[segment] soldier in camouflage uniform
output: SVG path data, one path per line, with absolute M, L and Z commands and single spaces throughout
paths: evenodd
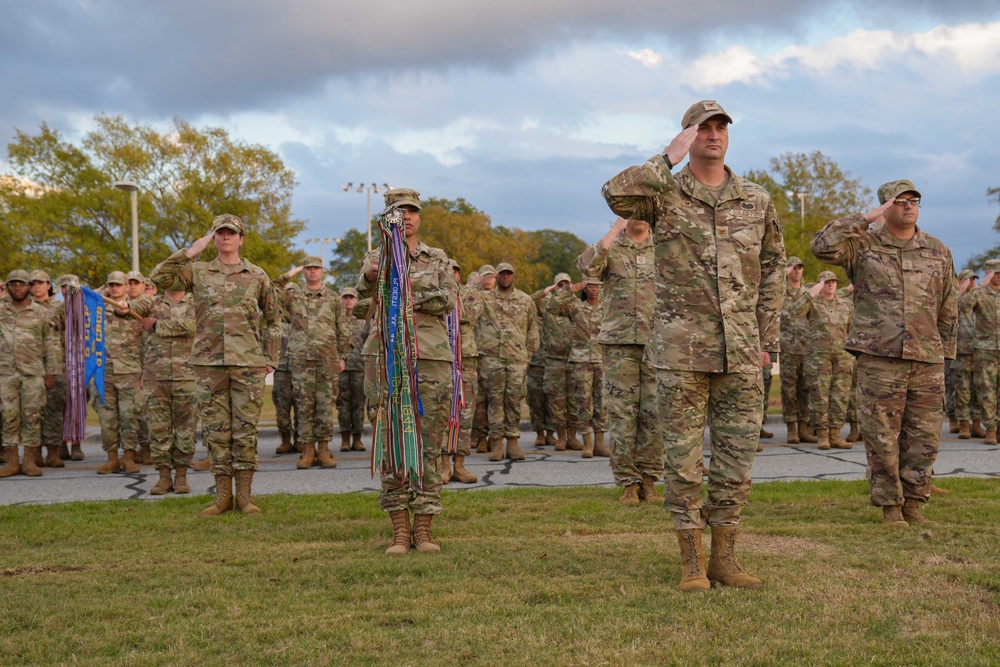
M 937 455 L 943 412 L 943 360 L 955 356 L 958 310 L 955 272 L 950 251 L 942 242 L 917 228 L 920 194 L 909 180 L 887 182 L 878 189 L 879 208 L 831 221 L 812 238 L 811 249 L 820 261 L 843 266 L 854 287 L 855 316 L 845 348 L 857 353 L 860 431 L 867 450 L 871 504 L 882 507 L 884 524 L 891 527 L 928 523 L 919 510 L 930 494 L 932 467 Z
M 142 381 L 149 429 L 152 461 L 159 473 L 159 480 L 150 491 L 150 495 L 163 495 L 171 491 L 180 494 L 191 493 L 186 474 L 195 450 L 195 430 L 197 421 L 194 372 L 190 360 L 195 330 L 195 310 L 192 296 L 182 291 L 166 291 L 162 296 L 134 301 L 129 304 L 131 312 L 143 318 L 139 326 L 147 333 Z
M 480 372 L 487 405 L 489 432 L 490 461 L 500 461 L 505 455 L 508 460 L 519 461 L 525 458 L 518 445 L 521 404 L 524 398 L 527 363 L 538 347 L 539 341 L 535 305 L 527 294 L 514 287 L 515 272 L 511 264 L 504 262 L 497 266 L 497 289 L 482 294 L 482 313 L 479 320 L 480 336 L 476 343 L 480 356 Z M 506 439 L 506 453 L 504 453 L 504 439 Z
M 603 345 L 604 402 L 608 415 L 612 470 L 616 485 L 624 489 L 619 501 L 626 505 L 636 505 L 640 502 L 662 502 L 655 485 L 663 476 L 663 441 L 657 431 L 654 369 L 644 360 L 645 346 L 649 338 L 654 306 L 654 293 L 649 287 L 653 283 L 654 267 L 653 241 L 647 222 L 618 219 L 608 233 L 578 257 L 578 266 L 583 274 L 603 281 L 603 313 L 598 342 Z
M 305 290 L 293 292 L 285 291 L 285 303 L 290 329 L 288 347 L 297 409 L 301 411 L 299 422 L 299 440 L 304 447 L 297 465 L 298 469 L 308 469 L 317 463 L 324 468 L 334 468 L 337 464 L 329 449 L 329 443 L 333 435 L 333 412 L 336 402 L 339 384 L 339 375 L 345 368 L 345 359 L 352 348 L 351 334 L 346 313 L 338 293 L 324 284 L 324 268 L 321 257 L 307 257 L 303 266 L 296 267 L 274 281 L 279 288 L 300 272 L 305 273 L 306 285 Z
M 809 414 L 808 405 L 809 384 L 806 372 L 806 322 L 804 317 L 796 317 L 789 312 L 791 307 L 807 290 L 802 281 L 804 265 L 799 258 L 794 256 L 787 259 L 785 272 L 787 279 L 780 325 L 780 370 L 782 405 L 782 415 L 787 427 L 787 443 L 794 444 L 801 442 L 812 443 L 816 442 L 807 423 Z
M 137 462 L 143 465 L 148 465 L 152 463 L 149 432 L 146 414 L 146 391 L 139 391 L 136 396 L 136 413 L 138 446 L 137 455 Z M 126 293 L 130 302 L 142 298 L 146 298 L 146 279 L 139 271 L 131 271 L 126 274 Z M 146 349 L 148 340 L 152 334 L 148 331 L 140 331 L 141 346 L 140 359 L 144 367 L 146 363 Z
M 549 417 L 557 435 L 554 445 L 556 451 L 563 451 L 567 448 L 578 451 L 583 449 L 583 444 L 577 440 L 575 431 L 568 430 L 567 396 L 570 390 L 570 367 L 568 359 L 571 350 L 570 335 L 573 326 L 570 317 L 552 312 L 549 306 L 557 296 L 556 292 L 571 289 L 570 275 L 560 272 L 554 278 L 553 284 L 533 294 L 532 298 L 540 315 L 543 332 L 542 336 L 546 340 L 545 354 L 544 388 L 547 399 Z M 581 283 L 575 289 L 582 289 Z
M 107 456 L 108 461 L 97 469 L 98 475 L 123 471 L 127 473 L 138 473 L 138 412 L 140 403 L 142 363 L 141 356 L 142 349 L 141 332 L 135 320 L 127 316 L 127 311 L 115 311 L 116 317 L 105 317 L 105 354 L 104 401 L 95 393 L 95 403 L 101 424 L 102 446 Z M 107 276 L 105 296 L 121 304 L 128 303 L 125 272 L 115 271 Z M 118 449 L 123 449 L 123 457 L 119 460 Z M 144 296 L 135 301 L 145 301 Z
M 364 363 L 361 355 L 361 351 L 368 334 L 368 324 L 364 317 L 358 317 L 354 312 L 358 302 L 358 291 L 352 287 L 341 290 L 341 299 L 348 322 L 353 347 L 345 360 L 345 370 L 340 373 L 338 380 L 337 412 L 341 439 L 341 451 L 365 451 L 362 436 L 365 414 Z
M 735 557 L 740 512 L 750 496 L 750 474 L 763 417 L 762 369 L 778 349 L 780 311 L 784 294 L 785 251 L 773 203 L 764 188 L 737 176 L 724 163 L 732 119 L 717 102 L 707 100 L 692 105 L 681 120 L 683 129 L 663 151 L 643 164 L 626 169 L 605 184 L 602 193 L 614 213 L 628 219 L 644 220 L 653 226 L 656 304 L 650 339 L 644 350 L 657 374 L 658 417 L 665 442 L 665 506 L 672 514 L 682 556 L 681 591 L 707 590 L 711 581 L 736 587 L 759 588 L 762 581 L 743 572 Z M 702 503 L 703 458 L 702 447 L 706 419 L 711 431 L 711 460 L 708 473 L 708 502 Z M 712 554 L 706 570 L 700 535 L 706 524 L 712 527 Z M 674 177 L 670 170 L 690 152 L 689 164 Z
M 471 484 L 477 482 L 478 478 L 465 467 L 465 458 L 471 454 L 472 429 L 476 406 L 479 383 L 479 354 L 474 332 L 482 311 L 483 292 L 479 288 L 480 278 L 477 274 L 468 284 L 461 286 L 459 291 L 462 379 L 465 406 L 460 413 L 460 427 L 456 452 L 451 469 L 446 456 L 442 455 L 446 469 L 442 473 L 444 483 L 453 479 L 461 483 Z M 460 268 L 457 262 L 452 260 L 452 266 L 456 283 L 460 284 Z
M 42 446 L 46 448 L 48 452 L 43 465 L 50 467 L 65 467 L 63 461 L 71 458 L 70 452 L 62 439 L 66 398 L 66 385 L 65 362 L 56 377 L 56 384 L 46 392 L 46 400 L 42 418 L 41 435 Z M 65 342 L 64 338 L 65 322 L 63 303 L 52 298 L 54 293 L 50 277 L 44 270 L 35 270 L 30 273 L 32 299 L 37 304 L 47 309 L 51 313 L 65 361 Z
M 832 447 L 840 449 L 851 449 L 852 445 L 843 441 L 840 436 L 845 419 L 854 363 L 853 357 L 844 348 L 853 315 L 853 301 L 840 297 L 837 293 L 838 278 L 832 271 L 822 271 L 817 283 L 808 291 L 800 295 L 787 311 L 792 318 L 804 317 L 807 323 L 806 330 L 807 365 L 812 388 L 811 411 L 811 424 L 817 435 L 819 449 L 828 450 Z
M 263 270 L 240 256 L 240 249 L 245 240 L 243 220 L 231 213 L 215 217 L 210 232 L 187 248 L 174 253 L 154 269 L 151 278 L 162 290 L 181 290 L 192 293 L 195 307 L 196 331 L 191 354 L 204 440 L 209 447 L 216 487 L 216 500 L 200 516 L 213 517 L 233 509 L 233 477 L 236 484 L 236 504 L 243 513 L 260 513 L 252 498 L 252 483 L 257 464 L 257 426 L 262 405 L 265 376 L 277 366 L 283 314 L 281 297 Z M 217 259 L 207 262 L 193 260 L 212 243 L 218 251 Z
M 62 369 L 63 359 L 58 334 L 51 312 L 30 299 L 30 279 L 27 271 L 15 270 L 8 274 L 5 284 L 10 298 L 0 300 L 0 406 L 3 416 L 3 444 L 5 452 L 5 464 L 0 470 L 0 477 L 10 477 L 21 472 L 29 476 L 42 476 L 42 471 L 36 462 L 40 456 L 42 415 L 46 399 L 46 391 L 55 386 L 56 377 Z M 24 448 L 23 468 L 19 462 L 19 446 Z
M 485 453 L 489 451 L 488 442 L 489 423 L 485 389 L 483 385 L 485 378 L 482 373 L 479 373 L 479 384 L 477 388 L 471 440 L 476 443 L 476 452 Z M 487 264 L 480 267 L 479 272 L 480 276 L 479 289 L 483 292 L 492 292 L 496 287 L 496 269 L 491 265 Z M 478 350 L 478 345 L 480 341 L 481 330 L 478 319 L 473 330 Z
M 420 224 L 419 194 L 409 188 L 391 188 L 384 193 L 386 206 L 403 210 L 404 231 L 410 258 L 408 269 L 413 307 L 413 325 L 417 342 L 419 391 L 424 411 L 421 423 L 423 477 L 420 483 L 382 469 L 380 505 L 390 516 L 393 527 L 393 542 L 386 551 L 386 555 L 403 555 L 414 545 L 418 551 L 431 553 L 440 552 L 431 530 L 433 516 L 441 512 L 441 478 L 437 465 L 448 426 L 452 394 L 452 354 L 445 319 L 455 306 L 458 290 L 448 258 L 444 251 L 418 241 L 417 234 Z M 359 296 L 381 298 L 376 294 L 381 247 L 367 252 L 357 286 Z M 374 317 L 372 329 L 364 348 L 382 357 L 381 332 Z M 389 392 L 386 386 L 377 386 L 367 399 L 382 410 L 378 418 L 385 419 L 383 398 L 378 392 Z M 414 513 L 412 532 L 408 515 Z
M 975 324 L 975 337 L 973 345 L 973 365 L 977 384 L 976 388 L 981 403 L 982 419 L 985 430 L 984 445 L 997 445 L 998 401 L 1000 382 L 1000 259 L 990 259 L 985 264 L 985 271 L 982 284 L 968 292 L 963 298 L 963 306 L 970 312 Z
M 974 436 L 980 438 L 985 437 L 986 432 L 981 430 L 982 408 L 975 380 L 974 345 L 976 332 L 975 317 L 968 294 L 974 289 L 977 277 L 973 271 L 966 269 L 959 276 L 959 316 L 956 357 L 946 369 L 946 387 L 950 374 L 952 394 L 952 414 L 955 418 L 960 439 L 969 439 Z
M 542 448 L 555 443 L 555 430 L 550 418 L 544 386 L 545 352 L 546 340 L 540 314 L 536 305 L 536 324 L 539 330 L 539 346 L 529 361 L 526 379 L 526 400 L 529 410 L 529 418 L 532 430 L 536 433 L 535 448 Z
M 292 414 L 295 405 L 291 370 L 288 347 L 288 340 L 290 329 L 290 323 L 283 321 L 281 325 L 281 343 L 279 349 L 279 361 L 273 375 L 272 394 L 272 399 L 276 412 L 276 423 L 281 441 L 275 452 L 278 455 L 301 451 L 297 437 L 299 417 L 298 410 L 294 410 L 294 421 Z M 286 292 L 298 291 L 301 289 L 296 282 L 288 282 L 284 288 Z
M 57 279 L 57 284 L 63 297 L 62 301 L 58 302 L 59 326 L 63 333 L 61 343 L 64 350 L 65 348 L 65 330 L 66 326 L 65 315 L 65 305 L 71 286 L 79 287 L 80 283 L 79 277 L 73 274 L 65 274 Z M 81 445 L 78 441 L 69 443 L 71 448 L 70 455 L 70 460 L 77 461 L 81 461 L 86 460 Z M 64 427 L 65 410 L 59 417 L 60 428 Z M 65 372 L 61 381 L 66 382 Z M 64 355 L 64 371 L 65 369 L 65 353 Z M 63 435 L 60 431 L 60 441 Z M 62 456 L 62 450 L 60 450 L 60 456 Z

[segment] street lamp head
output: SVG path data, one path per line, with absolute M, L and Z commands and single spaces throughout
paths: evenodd
M 365 187 L 363 183 L 362 182 L 356 189 L 356 191 L 360 193 L 363 192 L 364 192 Z
M 343 191 L 348 192 L 353 186 L 353 182 L 348 183 L 342 187 Z
M 119 181 L 114 184 L 116 188 L 120 189 L 127 192 L 134 192 L 138 190 L 138 186 L 134 182 L 128 181 Z

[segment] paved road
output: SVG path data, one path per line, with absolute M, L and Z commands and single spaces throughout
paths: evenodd
M 64 469 L 45 469 L 42 478 L 28 478 L 22 475 L 0 480 L 0 505 L 119 499 L 156 499 L 147 493 L 157 480 L 157 473 L 151 466 L 144 466 L 139 474 L 96 475 L 95 470 L 105 459 L 96 433 L 89 436 L 84 446 L 86 461 L 68 463 Z M 589 486 L 611 486 L 613 482 L 607 458 L 581 459 L 578 452 L 554 452 L 551 447 L 538 451 L 532 446 L 534 434 L 523 433 L 522 448 L 527 454 L 527 461 L 490 463 L 485 455 L 474 455 L 467 460 L 467 467 L 481 479 L 474 485 L 448 484 L 446 489 Z M 368 452 L 334 453 L 339 465 L 336 469 L 296 470 L 294 455 L 274 456 L 278 441 L 277 431 L 272 427 L 263 427 L 260 437 L 261 467 L 255 479 L 254 494 L 287 493 L 341 493 L 355 491 L 376 491 L 379 483 L 371 478 Z M 767 426 L 776 436 L 764 441 L 765 450 L 757 454 L 753 469 L 753 480 L 757 482 L 815 479 L 863 480 L 866 465 L 863 447 L 859 443 L 851 450 L 819 451 L 815 445 L 786 446 L 784 424 L 770 422 Z M 961 476 L 1000 477 L 1000 446 L 983 446 L 981 440 L 958 440 L 956 435 L 944 433 L 936 468 L 937 477 Z M 210 493 L 214 481 L 210 473 L 192 473 L 188 477 L 194 493 Z M 197 457 L 202 458 L 205 450 L 199 447 Z

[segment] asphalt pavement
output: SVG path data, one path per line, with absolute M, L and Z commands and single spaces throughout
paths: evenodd
M 0 480 L 0 505 L 129 499 L 156 500 L 148 493 L 159 477 L 153 466 L 142 466 L 139 474 L 96 475 L 96 469 L 107 459 L 100 448 L 99 431 L 92 431 L 84 444 L 85 462 L 67 462 L 64 469 L 45 468 L 41 479 L 20 475 Z M 523 432 L 520 444 L 527 457 L 523 462 L 489 462 L 485 454 L 474 454 L 467 459 L 467 468 L 479 477 L 479 482 L 469 485 L 452 482 L 445 487 L 450 490 L 474 490 L 529 487 L 614 486 L 607 458 L 582 459 L 577 451 L 556 452 L 550 447 L 535 449 L 533 433 Z M 370 452 L 339 452 L 339 435 L 330 445 L 339 466 L 334 469 L 297 470 L 297 455 L 274 455 L 280 439 L 274 426 L 263 426 L 259 438 L 260 467 L 254 481 L 255 496 L 279 493 L 305 494 L 377 491 L 380 483 L 371 476 Z M 757 454 L 751 474 L 755 483 L 797 480 L 863 480 L 866 466 L 864 447 L 859 442 L 850 450 L 819 451 L 815 445 L 786 445 L 786 427 L 772 418 L 766 426 L 775 436 L 762 442 L 765 449 Z M 981 440 L 960 440 L 945 429 L 935 470 L 936 477 L 1000 477 L 1000 446 L 984 446 Z M 191 471 L 188 478 L 194 495 L 214 492 L 212 474 Z M 199 445 L 195 458 L 202 458 L 206 451 Z M 366 428 L 365 443 L 370 444 L 370 432 Z

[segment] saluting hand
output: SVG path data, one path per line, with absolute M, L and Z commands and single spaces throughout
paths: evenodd
M 185 251 L 185 255 L 189 258 L 193 258 L 197 256 L 211 244 L 214 238 L 215 233 L 214 231 L 197 240 Z
M 663 153 L 666 154 L 671 164 L 675 166 L 679 164 L 688 153 L 697 135 L 699 125 L 691 125 L 683 130 L 664 148 Z
M 288 278 L 292 278 L 302 272 L 304 268 L 303 266 L 296 266 L 291 269 L 287 274 Z
M 811 297 L 816 298 L 820 295 L 824 285 L 825 284 L 821 282 L 817 282 L 815 285 L 810 288 L 809 293 Z

